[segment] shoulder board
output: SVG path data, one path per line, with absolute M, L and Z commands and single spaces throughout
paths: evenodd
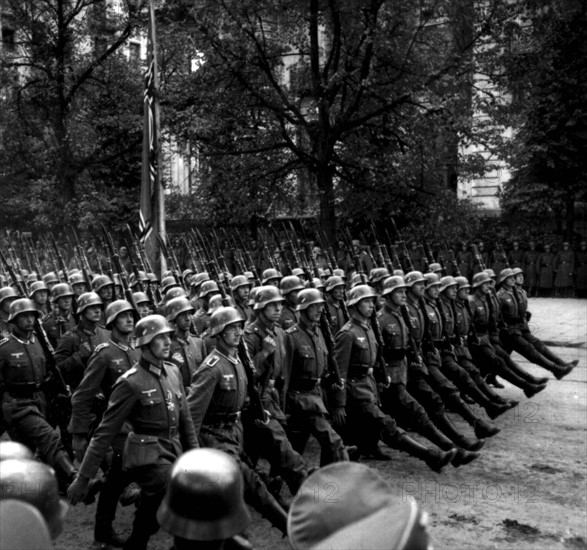
M 257 333 L 258 335 L 262 336 L 262 332 L 257 325 L 253 322 L 245 327 L 245 332 L 249 334 Z
M 341 332 L 347 332 L 351 330 L 352 326 L 351 322 L 349 321 L 343 325 L 339 330 Z
M 8 337 L 5 337 L 0 340 L 0 346 L 5 344 L 10 341 Z
M 215 366 L 218 362 L 219 362 L 220 358 L 218 355 L 212 354 L 205 363 L 206 366 L 211 367 Z
M 120 378 L 127 378 L 138 372 L 138 370 L 136 366 L 134 366 L 132 367 L 121 375 Z
M 293 325 L 293 326 L 285 330 L 286 333 L 290 334 L 298 332 L 299 329 L 297 325 Z
M 109 347 L 109 343 L 105 342 L 107 343 L 102 343 L 95 347 L 94 352 L 95 353 L 97 353 L 101 351 L 101 350 Z

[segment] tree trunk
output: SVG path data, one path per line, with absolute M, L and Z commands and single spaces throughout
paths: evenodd
M 317 186 L 319 191 L 320 209 L 320 214 L 319 218 L 321 231 L 327 236 L 328 241 L 334 245 L 336 242 L 336 217 L 334 195 L 333 173 L 330 167 L 326 167 L 318 171 L 317 176 Z

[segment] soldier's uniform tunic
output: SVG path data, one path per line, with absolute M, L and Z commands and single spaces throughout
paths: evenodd
M 245 321 L 246 323 L 250 319 L 253 311 L 251 307 L 249 306 L 247 302 L 242 302 L 236 299 L 235 300 L 235 306 L 237 310 Z
M 4 311 L 0 311 L 0 339 L 7 338 L 12 332 L 13 327 L 12 323 L 8 323 L 8 314 L 4 313 Z
M 202 363 L 206 355 L 206 347 L 202 338 L 188 334 L 185 338 L 179 335 L 177 331 L 172 337 L 170 356 L 169 360 L 178 366 L 182 377 L 184 388 L 188 391 L 194 374 Z
M 286 331 L 286 362 L 285 371 L 286 405 L 285 409 L 288 415 L 288 432 L 294 447 L 299 453 L 303 453 L 310 434 L 317 439 L 321 447 L 320 466 L 349 458 L 341 438 L 327 419 L 328 412 L 323 399 L 322 378 L 327 370 L 328 352 L 323 336 L 319 327 L 308 326 L 303 320 Z
M 70 433 L 85 436 L 89 436 L 100 421 L 115 384 L 119 377 L 139 361 L 141 351 L 111 338 L 108 342 L 98 345 L 89 361 L 83 378 L 72 397 L 72 415 L 68 429 Z M 100 528 L 110 529 L 115 516 L 118 500 L 128 482 L 123 473 L 123 448 L 128 432 L 128 426 L 124 426 L 112 443 L 112 459 L 99 495 L 96 511 L 96 534 L 100 533 Z
M 556 255 L 554 259 L 554 269 L 556 273 L 554 285 L 557 290 L 557 295 L 565 297 L 570 296 L 570 290 L 574 283 L 573 280 L 573 274 L 575 270 L 575 255 L 573 251 L 569 249 L 561 249 Z
M 210 325 L 210 314 L 202 308 L 198 308 L 193 317 L 193 325 L 195 329 L 197 335 L 201 336 L 204 332 Z
M 2 391 L 2 411 L 8 434 L 12 440 L 20 442 L 39 454 L 40 458 L 49 465 L 54 465 L 60 453 L 65 453 L 59 433 L 49 422 L 50 412 L 47 399 L 42 387 L 47 377 L 46 360 L 42 346 L 33 334 L 30 340 L 24 340 L 13 333 L 0 341 L 0 391 Z
M 259 317 L 254 321 L 246 326 L 244 335 L 245 341 L 256 370 L 256 379 L 259 389 L 263 406 L 271 415 L 267 424 L 263 425 L 253 422 L 249 418 L 245 418 L 245 450 L 254 463 L 259 456 L 266 458 L 284 479 L 294 494 L 307 476 L 307 469 L 304 461 L 300 454 L 294 450 L 285 431 L 286 419 L 281 407 L 281 397 L 277 387 L 283 387 L 283 369 L 285 361 L 285 334 L 281 328 L 277 326 L 271 328 Z M 262 356 L 263 340 L 268 337 L 272 338 L 276 346 L 275 350 L 267 359 Z
M 75 328 L 76 324 L 73 314 L 71 312 L 67 315 L 62 315 L 58 308 L 54 307 L 53 311 L 46 316 L 42 321 L 43 327 L 53 347 L 57 346 L 60 339 L 69 331 Z
M 94 434 L 80 468 L 80 475 L 89 478 L 94 477 L 108 449 L 112 445 L 126 421 L 132 431 L 128 434 L 123 455 L 123 468 L 129 477 L 139 485 L 141 494 L 135 517 L 131 539 L 125 546 L 142 548 L 159 528 L 155 514 L 164 495 L 172 464 L 183 452 L 199 446 L 189 412 L 180 374 L 176 366 L 163 361 L 158 364 L 151 363 L 143 356 L 137 364 L 120 376 L 114 386 L 102 421 Z
M 541 296 L 550 296 L 554 283 L 554 254 L 551 252 L 543 252 L 538 256 L 536 264 L 539 291 Z
M 299 317 L 297 312 L 286 302 L 284 302 L 283 307 L 281 314 L 279 323 L 282 330 L 286 330 L 290 328 L 299 322 Z
M 405 433 L 402 429 L 398 428 L 395 420 L 381 410 L 379 394 L 373 372 L 376 362 L 378 345 L 372 328 L 368 321 L 363 322 L 352 317 L 335 336 L 334 354 L 341 376 L 346 382 L 344 389 L 334 393 L 332 403 L 333 407 L 346 407 L 348 436 L 352 441 L 356 441 L 362 450 L 370 450 L 377 446 L 380 439 L 388 445 L 395 446 Z
M 85 369 L 90 356 L 84 357 L 80 350 L 82 343 L 87 342 L 93 352 L 98 345 L 108 341 L 110 334 L 107 330 L 99 326 L 88 328 L 88 324 L 82 319 L 76 327 L 67 333 L 60 339 L 55 352 L 55 360 L 67 384 L 74 390 L 75 390 L 83 378 Z
M 344 313 L 340 305 L 333 300 L 331 296 L 327 294 L 326 301 L 326 306 L 330 315 L 331 327 L 331 331 L 334 336 L 345 323 Z
M 257 473 L 249 466 L 244 454 L 243 427 L 241 421 L 241 412 L 247 399 L 247 377 L 244 367 L 238 358 L 226 355 L 218 349 L 214 349 L 206 358 L 194 376 L 188 397 L 189 408 L 196 434 L 202 447 L 208 447 L 221 450 L 232 456 L 238 463 L 243 475 L 245 490 L 245 500 L 263 514 L 274 500 Z

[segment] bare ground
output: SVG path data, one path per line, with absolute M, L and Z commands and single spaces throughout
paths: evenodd
M 400 498 L 412 494 L 431 515 L 430 535 L 435 548 L 508 549 L 539 549 L 558 550 L 587 548 L 587 311 L 587 302 L 583 300 L 536 299 L 531 302 L 533 313 L 532 326 L 538 336 L 556 346 L 555 351 L 566 360 L 579 359 L 579 366 L 561 382 L 553 378 L 545 391 L 528 400 L 518 388 L 505 383 L 504 396 L 520 400 L 520 405 L 496 420 L 503 432 L 487 441 L 479 460 L 459 469 L 447 468 L 440 474 L 432 473 L 421 461 L 393 450 L 393 462 L 365 461 L 386 478 Z M 65 529 L 57 542 L 57 549 L 76 550 L 93 547 L 92 535 L 95 506 L 78 506 L 70 510 Z M 256 548 L 276 550 L 289 548 L 287 541 L 255 512 L 253 524 L 248 532 Z M 116 528 L 125 533 L 130 531 L 133 509 L 120 509 Z M 161 531 L 151 540 L 150 549 L 166 550 L 172 546 L 170 536 Z M 544 376 L 546 372 L 516 356 L 520 363 L 534 374 Z M 314 444 L 306 451 L 309 464 L 317 464 L 317 448 Z M 457 424 L 469 434 L 471 429 L 452 415 Z

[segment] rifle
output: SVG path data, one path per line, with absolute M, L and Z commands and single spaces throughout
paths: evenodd
M 472 244 L 471 246 L 475 260 L 477 264 L 482 271 L 485 270 L 485 265 L 483 261 L 483 259 L 476 245 Z
M 402 253 L 404 257 L 404 262 L 408 272 L 414 271 L 414 267 L 411 258 L 404 240 L 402 238 L 401 234 L 397 228 L 393 217 L 390 215 L 390 220 L 395 234 L 398 238 L 398 243 L 402 250 Z M 398 260 L 399 262 L 399 255 Z
M 238 355 L 240 360 L 243 365 L 247 378 L 247 387 L 250 403 L 251 411 L 254 419 L 266 424 L 269 422 L 266 412 L 261 399 L 261 395 L 256 384 L 256 370 L 243 337 L 241 337 L 238 346 Z M 218 267 L 215 260 L 211 260 L 208 265 L 211 277 L 216 280 L 221 296 L 223 306 L 232 306 L 223 281 L 220 280 Z
M 124 238 L 123 239 L 124 244 L 128 252 L 131 270 L 135 278 L 137 291 L 141 292 L 145 292 L 140 272 L 134 257 L 133 256 L 134 251 L 131 244 Z M 150 300 L 153 301 L 152 296 L 149 296 Z
M 111 259 L 112 262 L 115 266 L 118 272 L 123 289 L 125 298 L 133 307 L 138 317 L 138 309 L 131 289 L 128 280 L 126 272 L 123 268 L 121 262 L 119 255 L 116 251 L 111 236 L 103 224 L 100 224 Z
M 24 240 L 25 246 L 28 247 L 30 256 L 32 259 L 36 273 L 38 274 L 38 279 L 42 281 L 42 277 L 43 271 L 42 273 L 40 262 L 35 250 L 33 246 L 29 243 L 25 236 Z
M 19 235 L 21 246 L 28 268 L 29 273 L 35 271 L 31 262 L 31 259 L 28 252 L 23 235 L 20 233 Z
M 185 284 L 180 275 L 179 266 L 177 259 L 174 252 L 170 245 L 169 249 L 160 234 L 157 234 L 157 239 L 164 257 L 168 263 L 171 268 L 172 275 L 179 286 L 185 290 Z
M 332 247 L 329 242 L 327 236 L 323 232 L 323 241 L 319 233 L 317 234 L 319 242 L 321 247 L 326 253 L 326 257 L 329 269 L 333 275 L 335 269 L 339 269 Z
M 429 272 L 430 264 L 434 262 L 434 259 L 430 260 L 423 245 L 418 245 L 418 249 L 421 255 L 421 260 L 423 263 L 423 269 L 424 273 L 425 273 Z
M 52 232 L 49 232 L 56 255 L 58 262 L 59 268 L 63 275 L 65 283 L 69 281 L 69 275 L 68 270 L 63 257 Z
M 40 321 L 40 315 L 36 315 L 34 320 L 33 331 L 37 338 L 40 344 L 46 359 L 46 363 L 47 376 L 43 383 L 43 390 L 47 395 L 49 403 L 49 409 L 61 431 L 62 435 L 62 442 L 66 448 L 67 452 L 72 456 L 71 448 L 68 448 L 67 428 L 71 414 L 71 392 L 69 387 L 65 382 L 61 372 L 57 366 L 54 354 L 54 350 Z M 20 282 L 15 272 L 13 266 L 8 262 L 0 248 L 0 259 L 3 265 L 13 282 L 18 292 L 23 296 L 28 297 L 26 286 Z
M 273 225 L 270 222 L 269 226 L 272 231 L 273 236 L 278 248 L 281 257 L 288 274 L 290 274 L 292 270 L 292 267 L 288 257 L 287 256 L 281 245 L 281 243 Z
M 453 250 L 449 248 L 448 252 L 449 256 L 449 262 L 451 265 L 453 269 L 453 276 L 457 277 L 462 275 L 461 274 L 456 257 Z
M 369 217 L 370 226 L 377 257 L 376 265 L 379 267 L 385 267 L 386 265 L 385 259 L 383 254 L 382 247 L 378 239 L 376 229 L 374 224 L 372 218 Z
M 8 230 L 5 231 L 8 242 L 8 252 L 11 260 L 16 266 L 20 274 L 22 270 L 19 258 L 14 247 L 10 233 Z
M 271 268 L 276 269 L 276 267 L 273 256 L 266 242 L 262 231 L 259 228 L 258 235 L 262 246 L 262 250 L 265 250 L 267 255 L 267 259 L 271 267 Z

